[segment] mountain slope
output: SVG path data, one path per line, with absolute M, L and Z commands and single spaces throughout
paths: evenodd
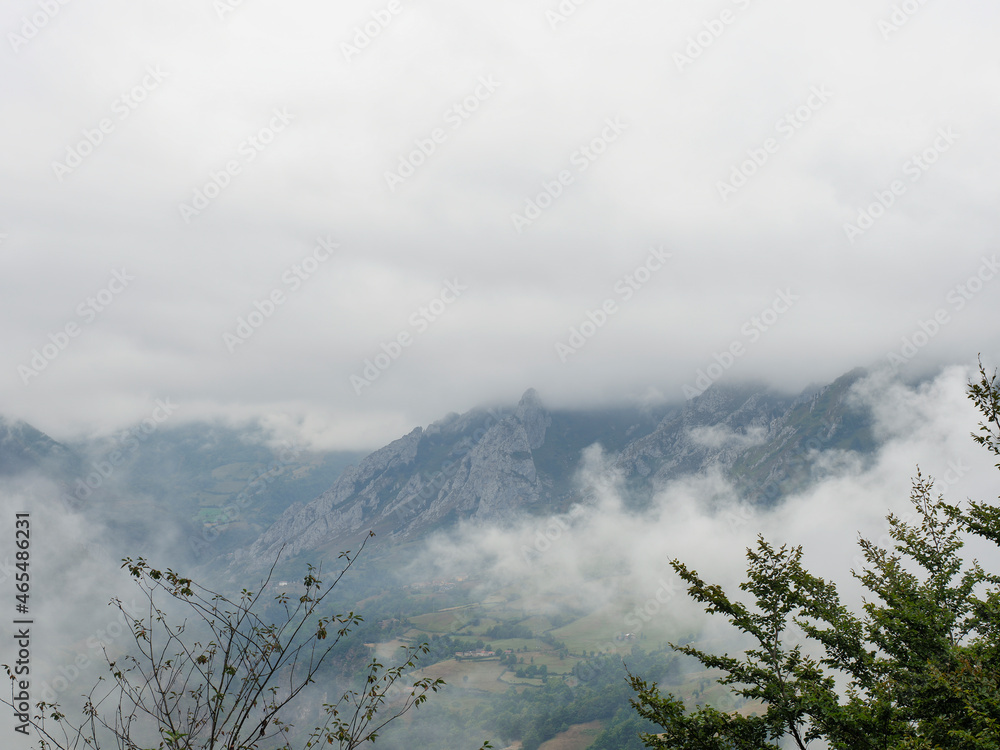
M 810 389 L 793 398 L 758 386 L 713 387 L 691 402 L 652 409 L 625 408 L 586 412 L 546 410 L 535 390 L 528 390 L 514 409 L 502 410 L 477 409 L 462 415 L 452 414 L 424 429 L 417 428 L 344 471 L 332 487 L 311 502 L 290 507 L 252 545 L 233 554 L 237 566 L 254 568 L 275 557 L 280 549 L 291 555 L 309 551 L 334 553 L 351 538 L 371 528 L 393 543 L 414 539 L 460 520 L 501 524 L 521 514 L 546 514 L 565 510 L 580 497 L 573 481 L 583 448 L 599 441 L 626 482 L 630 504 L 640 508 L 666 481 L 713 467 L 724 471 L 750 499 L 769 502 L 810 479 L 809 451 L 851 450 L 864 454 L 873 450 L 869 415 L 849 400 L 850 386 L 864 374 L 857 370 L 824 387 Z
M 0 416 L 0 477 L 11 476 L 27 471 L 36 470 L 48 474 L 59 474 L 71 471 L 80 463 L 78 457 L 69 449 L 23 421 L 11 422 Z

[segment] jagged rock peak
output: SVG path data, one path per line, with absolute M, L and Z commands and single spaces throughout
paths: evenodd
M 543 406 L 537 392 L 534 388 L 529 388 L 522 396 L 517 408 L 515 415 L 522 425 L 528 439 L 529 447 L 533 450 L 537 449 L 544 443 L 546 431 L 551 424 L 551 417 Z
M 522 396 L 519 402 L 519 407 L 534 406 L 542 408 L 541 400 L 536 389 L 532 387 L 527 389 Z

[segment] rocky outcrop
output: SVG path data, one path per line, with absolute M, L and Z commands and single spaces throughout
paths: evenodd
M 462 416 L 453 414 L 423 430 L 419 428 L 367 457 L 356 467 L 349 467 L 330 489 L 305 506 L 290 507 L 249 549 L 235 553 L 235 561 L 244 566 L 254 566 L 256 560 L 273 560 L 281 546 L 287 555 L 320 546 L 368 528 L 387 528 L 392 535 L 402 536 L 462 518 L 494 523 L 513 518 L 524 507 L 536 504 L 540 498 L 538 476 L 531 452 L 542 445 L 551 419 L 534 390 L 527 391 L 511 414 L 495 410 L 475 410 Z
M 551 423 L 551 416 L 544 410 L 537 392 L 532 388 L 523 395 L 515 413 L 515 417 L 519 421 L 528 440 L 529 448 L 534 449 L 541 447 L 544 442 L 547 429 Z
M 249 550 L 236 552 L 236 560 L 252 567 L 260 556 L 273 561 L 279 549 L 284 546 L 286 554 L 296 554 L 302 550 L 317 547 L 325 542 L 360 530 L 378 509 L 382 498 L 393 490 L 394 478 L 406 475 L 414 464 L 423 432 L 421 428 L 417 428 L 409 434 L 372 453 L 357 466 L 348 467 L 332 487 L 310 503 L 290 506 L 254 543 Z
M 10 421 L 0 416 L 0 476 L 13 476 L 22 472 L 34 470 L 56 477 L 68 476 L 79 463 L 78 457 L 74 456 L 69 449 L 23 421 Z
M 673 412 L 665 417 L 654 432 L 629 444 L 618 456 L 614 466 L 627 479 L 641 478 L 653 488 L 680 475 L 698 471 L 709 465 L 718 466 L 725 471 L 731 468 L 739 456 L 751 445 L 771 441 L 780 429 L 791 400 L 751 388 L 711 389 L 684 408 Z
M 575 499 L 567 490 L 583 447 L 617 435 L 613 464 L 639 502 L 672 479 L 712 467 L 729 474 L 751 499 L 761 495 L 763 484 L 790 481 L 802 467 L 801 455 L 811 449 L 871 447 L 867 416 L 850 406 L 845 396 L 860 373 L 852 373 L 823 388 L 812 389 L 795 398 L 776 394 L 760 386 L 714 387 L 682 406 L 666 407 L 651 422 L 647 410 L 627 409 L 598 413 L 550 412 L 533 389 L 528 390 L 514 409 L 505 411 L 477 409 L 462 415 L 452 414 L 424 429 L 417 428 L 344 471 L 333 486 L 310 503 L 292 506 L 246 550 L 235 553 L 235 563 L 253 567 L 257 561 L 273 560 L 280 547 L 289 553 L 332 546 L 351 535 L 373 528 L 393 539 L 409 538 L 463 519 L 499 525 L 532 511 L 550 512 Z

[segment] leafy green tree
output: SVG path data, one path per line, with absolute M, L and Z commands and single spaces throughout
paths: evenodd
M 775 749 L 789 741 L 802 750 L 817 739 L 844 750 L 889 749 L 1000 748 L 1000 578 L 960 555 L 969 533 L 1000 544 L 1000 508 L 993 504 L 972 502 L 965 510 L 933 495 L 933 481 L 917 471 L 911 495 L 913 519 L 888 516 L 891 550 L 861 539 L 865 568 L 855 574 L 870 594 L 857 615 L 841 603 L 836 587 L 802 568 L 802 547 L 774 547 L 762 538 L 747 553 L 747 580 L 739 586 L 753 601 L 744 604 L 675 559 L 671 565 L 689 587 L 687 592 L 711 614 L 721 614 L 754 643 L 742 655 L 715 655 L 688 645 L 672 647 L 723 673 L 719 681 L 740 698 L 762 704 L 761 714 L 747 716 L 705 705 L 689 711 L 682 700 L 631 673 L 628 678 L 638 697 L 632 701 L 639 715 L 655 723 L 661 731 L 641 735 L 646 746 L 655 748 L 748 750 Z M 969 384 L 968 395 L 984 417 L 973 439 L 1000 457 L 1000 387 L 979 363 L 980 380 Z
M 618 710 L 587 750 L 643 750 L 646 746 L 640 738 L 641 734 L 650 732 L 655 729 L 654 725 L 639 716 L 631 707 L 626 705 Z

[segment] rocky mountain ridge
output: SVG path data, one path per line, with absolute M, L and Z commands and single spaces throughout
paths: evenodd
M 28 471 L 37 471 L 42 473 L 63 472 L 72 469 L 77 463 L 71 451 L 24 421 L 12 421 L 0 416 L 0 476 L 11 476 Z
M 869 454 L 875 446 L 870 429 L 870 415 L 849 398 L 850 388 L 864 373 L 856 370 L 821 388 L 812 388 L 793 398 L 759 386 L 714 386 L 689 402 L 650 409 L 626 408 L 590 412 L 547 410 L 535 390 L 528 390 L 514 409 L 475 409 L 463 415 L 453 414 L 423 429 L 419 427 L 345 470 L 333 485 L 313 501 L 289 507 L 252 545 L 233 554 L 235 566 L 252 568 L 275 557 L 281 548 L 287 556 L 309 551 L 332 552 L 370 528 L 391 541 L 412 539 L 460 520 L 501 524 L 522 514 L 560 512 L 582 498 L 573 480 L 583 449 L 598 441 L 613 458 L 613 466 L 625 480 L 631 504 L 640 508 L 666 481 L 713 467 L 731 477 L 751 501 L 769 502 L 810 480 L 809 451 L 843 450 Z
M 586 410 L 548 409 L 536 391 L 528 390 L 516 405 L 451 415 L 410 433 L 369 454 L 313 453 L 295 447 L 271 447 L 260 428 L 199 424 L 163 425 L 123 452 L 121 435 L 61 444 L 27 424 L 0 419 L 0 478 L 37 477 L 49 481 L 61 497 L 54 511 L 86 513 L 107 526 L 115 543 L 129 550 L 169 531 L 178 541 L 172 550 L 200 564 L 255 571 L 284 547 L 285 554 L 318 553 L 321 558 L 352 548 L 359 536 L 371 528 L 379 534 L 374 548 L 418 542 L 423 535 L 461 521 L 503 525 L 525 515 L 549 516 L 587 499 L 575 479 L 584 449 L 598 442 L 625 484 L 627 503 L 638 510 L 671 479 L 712 469 L 723 472 L 751 501 L 772 502 L 815 478 L 811 451 L 844 450 L 865 455 L 874 449 L 868 414 L 849 399 L 850 386 L 864 374 L 858 371 L 791 397 L 758 385 L 714 386 L 689 402 Z M 159 519 L 155 531 L 146 523 L 153 513 Z

